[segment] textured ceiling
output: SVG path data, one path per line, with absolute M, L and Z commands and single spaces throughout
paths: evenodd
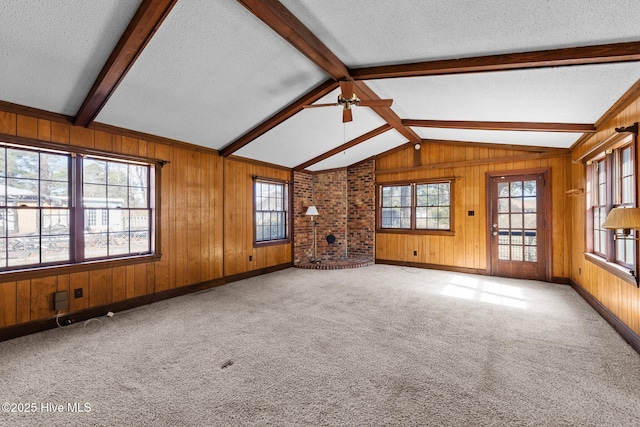
M 231 0 L 179 0 L 97 116 L 95 121 L 221 150 L 331 77 L 241 4 Z M 371 65 L 394 64 L 633 41 L 640 41 L 640 8 L 635 0 L 547 0 L 540 2 L 517 0 L 434 0 L 280 0 L 283 4 L 350 69 Z M 640 62 L 375 80 L 364 82 L 381 98 L 393 98 L 392 110 L 400 119 L 470 121 L 514 121 L 594 124 L 627 90 L 640 80 Z M 142 1 L 30 0 L 5 0 L 0 5 L 0 100 L 71 116 L 75 116 L 106 61 Z M 251 140 L 233 154 L 293 168 L 321 156 L 323 160 L 308 167 L 313 171 L 347 166 L 408 142 L 406 138 L 393 129 L 330 157 L 322 155 L 386 123 L 369 107 L 353 107 L 354 122 L 342 124 L 340 107 L 304 109 Z M 413 128 L 420 138 L 563 148 L 570 147 L 582 134 L 425 128 Z M 338 89 L 315 102 L 335 102 Z
M 331 49 L 348 67 L 401 63 L 547 49 L 638 40 L 640 12 L 637 0 L 545 0 L 541 1 L 521 0 L 349 0 L 280 0 L 283 4 Z
M 2 0 L 0 6 L 0 100 L 74 116 L 99 73 L 140 4 L 140 0 L 123 1 L 117 0 L 88 1 L 82 0 L 47 1 L 36 0 Z

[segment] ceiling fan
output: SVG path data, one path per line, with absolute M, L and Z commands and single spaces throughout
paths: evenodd
M 353 121 L 351 107 L 354 106 L 381 107 L 391 107 L 393 100 L 391 99 L 365 100 L 360 100 L 354 92 L 354 81 L 340 81 L 341 94 L 338 95 L 337 103 L 315 104 L 303 105 L 303 108 L 311 108 L 333 106 L 343 106 L 343 117 L 342 122 L 344 123 Z

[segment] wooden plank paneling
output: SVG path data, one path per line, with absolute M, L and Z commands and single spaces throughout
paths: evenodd
M 634 332 L 640 335 L 640 289 L 627 283 L 596 265 L 586 260 L 584 256 L 586 235 L 586 199 L 589 195 L 585 193 L 568 198 L 567 203 L 567 211 L 571 211 L 569 217 L 565 215 L 565 223 L 570 230 L 571 250 L 567 257 L 570 264 L 571 279 L 580 285 L 608 309 Z M 614 133 L 616 127 L 628 126 L 640 120 L 640 97 L 631 103 L 616 115 L 604 123 L 599 124 L 597 132 L 572 150 L 572 158 L 578 158 Z M 571 188 L 585 188 L 585 167 L 580 163 L 567 166 Z M 635 178 L 640 182 L 640 177 Z M 556 266 L 554 261 L 554 270 Z
M 94 307 L 108 304 L 113 301 L 113 278 L 112 269 L 104 269 L 100 270 L 95 270 L 90 272 L 89 277 L 89 307 Z
M 551 183 L 554 224 L 553 254 L 559 254 L 558 259 L 554 258 L 553 276 L 569 278 L 569 263 L 564 260 L 568 243 L 564 230 L 565 191 L 569 182 L 563 177 L 570 162 L 570 157 L 559 155 L 546 159 L 533 158 L 509 161 L 512 157 L 532 156 L 529 152 L 503 148 L 480 147 L 430 142 L 423 144 L 420 154 L 420 167 L 413 167 L 414 147 L 408 147 L 376 159 L 376 183 L 411 180 L 424 180 L 445 177 L 454 177 L 454 236 L 394 234 L 383 233 L 376 235 L 376 258 L 394 261 L 417 262 L 442 266 L 486 270 L 486 235 L 487 231 L 485 177 L 486 171 L 502 171 L 521 170 L 548 166 L 557 180 Z M 419 250 L 419 256 L 413 257 L 413 250 Z M 474 211 L 473 217 L 468 215 L 469 211 Z M 385 169 L 394 171 L 385 174 Z
M 17 305 L 17 287 L 16 282 L 7 282 L 3 283 L 0 283 L 0 327 L 15 325 L 17 321 L 16 313 Z
M 37 319 L 54 315 L 55 311 L 53 307 L 53 295 L 57 290 L 57 276 L 33 279 L 31 281 L 31 296 L 30 300 L 31 310 L 31 319 Z

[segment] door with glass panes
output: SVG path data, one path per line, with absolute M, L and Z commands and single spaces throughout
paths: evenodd
M 488 203 L 490 207 L 488 218 L 489 222 L 490 274 L 497 276 L 543 280 L 547 279 L 546 259 L 547 261 L 546 214 L 545 197 L 547 181 L 545 172 L 521 175 L 504 175 L 492 174 L 487 177 L 489 181 Z

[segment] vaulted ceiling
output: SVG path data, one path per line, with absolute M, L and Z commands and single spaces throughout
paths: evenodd
M 217 149 L 223 156 L 234 155 L 298 169 L 315 171 L 346 166 L 402 145 L 441 140 L 494 143 L 546 148 L 569 148 L 585 133 L 593 132 L 598 121 L 621 96 L 640 87 L 640 8 L 635 0 L 491 0 L 481 2 L 470 0 L 93 0 L 5 0 L 0 3 L 0 101 L 69 116 L 74 123 L 90 127 L 100 123 Z M 361 100 L 393 99 L 392 107 L 353 106 L 353 121 L 342 124 L 342 107 L 302 108 L 311 103 L 335 103 L 340 92 L 339 81 L 355 81 L 354 90 Z

